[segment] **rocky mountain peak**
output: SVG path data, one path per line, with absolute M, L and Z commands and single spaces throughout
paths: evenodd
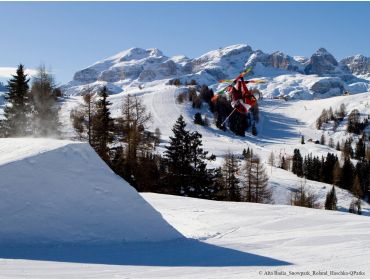
M 346 65 L 350 70 L 353 74 L 366 75 L 370 75 L 370 57 L 367 57 L 360 54 L 357 54 L 357 55 L 345 58 L 346 59 L 341 60 L 341 63 Z
M 320 76 L 322 76 L 333 73 L 338 65 L 337 61 L 332 54 L 328 52 L 325 48 L 319 48 L 311 57 L 308 64 L 305 69 L 305 73 L 308 74 L 316 74 Z

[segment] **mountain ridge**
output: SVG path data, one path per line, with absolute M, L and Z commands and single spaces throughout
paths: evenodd
M 196 58 L 191 58 L 181 55 L 171 57 L 167 56 L 157 48 L 142 49 L 137 47 L 122 51 L 105 59 L 99 61 L 75 73 L 73 80 L 62 87 L 67 95 L 79 95 L 88 87 L 96 90 L 103 86 L 107 86 L 112 93 L 119 93 L 130 87 L 137 87 L 141 85 L 161 81 L 166 82 L 172 79 L 180 79 L 183 83 L 194 80 L 199 84 L 213 85 L 217 87 L 218 80 L 233 77 L 246 67 L 253 66 L 252 77 L 266 77 L 272 80 L 283 75 L 294 76 L 298 75 L 301 82 L 295 79 L 294 83 L 298 85 L 311 95 L 316 94 L 338 95 L 348 90 L 355 93 L 364 92 L 370 89 L 370 59 L 361 55 L 350 57 L 339 61 L 324 48 L 320 48 L 309 58 L 291 56 L 280 51 L 276 51 L 269 54 L 257 49 L 253 50 L 251 46 L 246 44 L 238 44 L 210 51 Z M 320 84 L 313 87 L 306 86 L 311 80 Z M 298 98 L 288 90 L 290 97 Z M 369 79 L 365 79 L 368 74 Z M 264 89 L 262 85 L 260 89 Z

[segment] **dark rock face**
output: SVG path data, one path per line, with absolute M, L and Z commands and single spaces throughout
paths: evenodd
M 304 72 L 307 74 L 316 74 L 320 76 L 324 76 L 332 73 L 335 72 L 336 68 L 338 65 L 338 63 L 334 56 L 329 53 L 326 49 L 322 48 L 318 50 L 312 55 L 308 64 L 305 68 Z
M 99 73 L 95 70 L 91 68 L 86 68 L 75 73 L 73 80 L 84 83 L 90 83 L 94 82 L 98 79 Z
M 170 60 L 166 61 L 166 62 L 159 65 L 158 70 L 161 75 L 168 77 L 173 76 L 177 74 L 177 67 L 174 61 Z
M 347 66 L 351 72 L 351 73 L 356 74 L 370 74 L 370 57 L 366 57 L 362 55 L 355 55 L 357 56 L 352 56 L 341 60 L 341 63 Z
M 143 81 L 147 82 L 155 80 L 156 76 L 156 73 L 152 70 L 147 70 L 149 69 L 145 70 L 144 70 L 140 73 L 139 78 L 140 81 L 145 82 Z
M 247 62 L 247 66 L 252 66 L 254 67 L 258 62 L 264 64 L 262 65 L 268 66 L 268 54 L 266 54 L 260 50 L 255 50 L 249 58 Z
M 267 57 L 267 59 L 266 63 L 271 66 L 273 67 L 282 69 L 290 71 L 299 71 L 298 62 L 294 61 L 295 60 L 291 57 L 283 53 L 278 51 L 271 54 Z
M 310 89 L 317 94 L 324 94 L 328 92 L 332 91 L 338 94 L 342 94 L 344 91 L 344 84 L 341 80 L 340 78 L 334 77 L 332 78 L 325 78 L 313 84 Z
M 99 80 L 109 82 L 116 82 L 125 79 L 136 79 L 140 74 L 143 69 L 140 65 L 132 65 L 134 66 L 117 67 L 113 67 L 105 71 L 103 71 L 99 77 Z

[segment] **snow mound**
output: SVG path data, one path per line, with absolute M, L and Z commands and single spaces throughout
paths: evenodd
M 129 184 L 113 173 L 105 163 L 99 158 L 88 144 L 63 140 L 41 139 L 22 139 L 0 139 L 0 214 L 0 244 L 14 245 L 21 244 L 48 244 L 67 243 L 90 244 L 108 244 L 126 242 L 137 242 L 146 241 L 152 242 L 176 239 L 183 237 L 163 219 L 161 215 L 148 204 Z

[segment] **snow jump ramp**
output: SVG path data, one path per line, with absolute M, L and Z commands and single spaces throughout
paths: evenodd
M 119 265 L 180 267 L 189 266 L 195 267 L 224 266 L 277 266 L 290 265 L 287 262 L 236 250 L 205 243 L 191 238 L 186 238 L 163 219 L 161 215 L 149 204 L 124 180 L 112 172 L 109 168 L 96 154 L 88 144 L 62 140 L 40 139 L 0 139 L 0 259 L 7 259 L 13 262 L 17 260 Z M 37 266 L 37 262 L 33 262 L 30 266 Z
M 96 154 L 88 144 L 63 140 L 9 138 L 0 140 L 0 245 L 18 245 L 74 243 L 79 244 L 110 244 L 128 242 L 148 242 L 167 241 L 182 238 L 181 234 L 165 221 L 160 214 L 145 201 L 127 182 L 112 172 L 109 168 Z

